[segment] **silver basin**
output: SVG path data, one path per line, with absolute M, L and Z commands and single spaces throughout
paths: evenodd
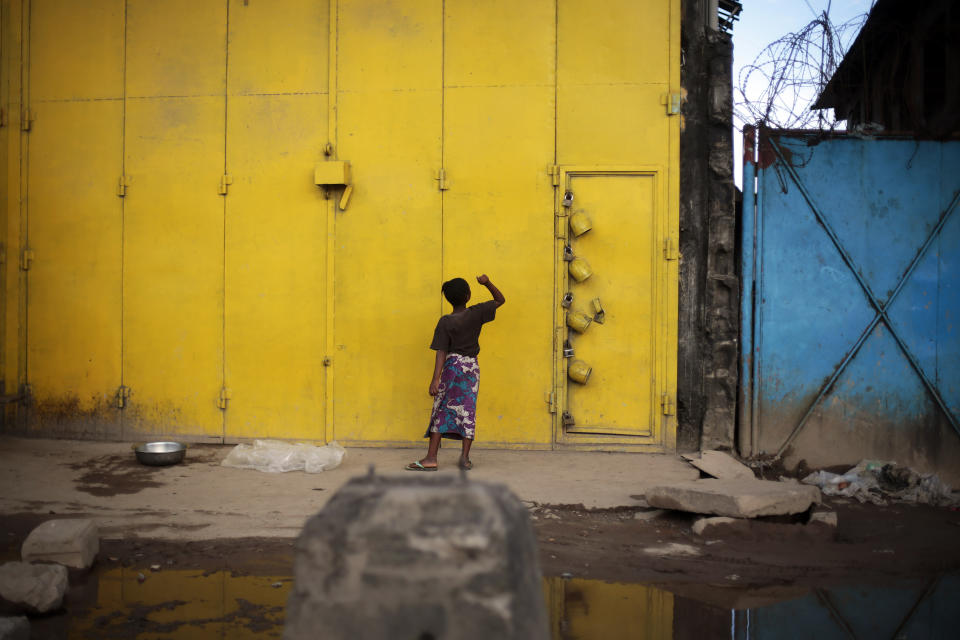
M 185 458 L 186 446 L 181 443 L 166 441 L 168 442 L 152 442 L 136 445 L 134 449 L 137 460 L 142 464 L 152 466 L 165 466 L 180 463 Z

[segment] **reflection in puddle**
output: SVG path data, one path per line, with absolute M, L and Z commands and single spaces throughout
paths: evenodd
M 734 640 L 812 638 L 819 640 L 859 638 L 949 638 L 960 628 L 960 576 L 901 580 L 896 587 L 840 587 L 810 590 L 785 587 L 748 590 L 687 584 L 666 589 L 639 584 L 623 584 L 581 579 L 545 578 L 543 584 L 554 640 L 686 639 L 727 638 Z M 281 638 L 285 603 L 293 582 L 289 577 L 235 575 L 231 573 L 172 570 L 153 572 L 129 568 L 114 568 L 93 577 L 88 606 L 69 606 L 68 638 L 202 639 L 215 637 L 236 639 Z
M 227 638 L 236 639 L 281 637 L 285 603 L 293 581 L 289 578 L 234 575 L 228 572 L 175 571 L 167 570 L 155 572 L 126 568 L 117 568 L 99 574 L 95 604 L 70 622 L 69 638 L 105 638 L 180 639 Z

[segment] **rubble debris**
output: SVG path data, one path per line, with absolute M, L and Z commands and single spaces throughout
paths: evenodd
M 99 551 L 99 534 L 95 522 L 88 519 L 58 519 L 45 521 L 32 530 L 25 540 L 21 548 L 21 559 L 25 562 L 54 562 L 71 568 L 86 569 L 92 565 Z
M 653 487 L 646 492 L 646 499 L 652 506 L 696 513 L 743 518 L 773 515 L 787 515 L 804 512 L 813 504 L 820 504 L 820 491 L 815 487 L 752 479 L 723 480 L 717 479 L 706 479 Z
M 30 624 L 28 618 L 23 616 L 9 617 L 0 617 L 0 640 L 30 640 L 31 632 Z
M 322 447 L 304 443 L 293 443 L 276 440 L 255 440 L 252 444 L 241 443 L 235 446 L 221 462 L 221 466 L 255 470 L 272 473 L 280 473 L 294 471 L 304 471 L 308 473 L 316 473 L 334 469 L 340 465 L 346 453 L 345 449 L 334 441 Z
M 691 528 L 696 535 L 703 536 L 712 534 L 715 527 L 734 524 L 742 521 L 741 519 L 719 516 L 713 517 L 705 517 L 697 519 L 693 524 Z
M 505 486 L 474 481 L 457 481 L 407 474 L 413 477 L 355 477 L 336 493 L 320 513 L 309 520 L 298 539 L 294 567 L 294 585 L 288 600 L 285 639 L 294 640 L 321 637 L 333 640 L 362 637 L 370 639 L 458 637 L 465 640 L 493 638 L 543 640 L 549 637 L 549 625 L 542 593 L 536 544 L 527 509 Z
M 696 556 L 701 554 L 700 550 L 693 546 L 679 543 L 669 543 L 659 547 L 653 547 L 645 548 L 644 552 L 651 555 L 684 556 Z
M 13 609 L 29 613 L 44 613 L 58 609 L 61 605 L 68 586 L 68 570 L 61 564 L 40 564 L 36 565 L 22 562 L 8 562 L 0 566 L 0 599 L 12 605 Z
M 802 479 L 802 483 L 819 487 L 825 495 L 849 497 L 854 498 L 861 503 L 869 502 L 879 506 L 885 506 L 890 500 L 939 506 L 960 506 L 960 498 L 954 495 L 950 486 L 942 482 L 936 474 L 932 473 L 925 474 L 889 461 L 863 460 L 843 474 L 836 474 L 821 470 L 812 473 Z
M 820 523 L 832 527 L 838 527 L 838 517 L 836 512 L 832 511 L 814 511 L 810 517 L 809 524 Z
M 658 518 L 666 513 L 666 511 L 662 509 L 646 509 L 635 512 L 633 516 L 634 519 L 642 521 L 649 521 Z
M 684 454 L 682 457 L 694 466 L 710 476 L 720 479 L 756 479 L 753 471 L 730 455 L 721 451 L 704 451 L 699 454 Z

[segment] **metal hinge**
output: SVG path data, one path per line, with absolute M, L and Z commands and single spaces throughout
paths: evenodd
M 549 411 L 551 414 L 556 413 L 557 408 L 556 405 L 556 392 L 550 392 L 545 394 L 544 400 L 549 406 Z
M 228 192 L 228 187 L 233 181 L 231 174 L 225 174 L 221 177 L 219 187 L 219 191 L 218 191 L 220 195 L 226 195 Z
M 445 169 L 442 168 L 438 170 L 436 178 L 435 178 L 438 182 L 438 188 L 440 191 L 447 190 L 449 188 L 446 182 L 446 176 Z
M 21 254 L 20 261 L 20 268 L 24 271 L 28 271 L 35 256 L 34 251 L 30 249 L 24 249 Z
M 131 394 L 131 390 L 128 386 L 121 385 L 118 389 L 116 396 L 116 406 L 120 409 L 124 409 L 126 405 L 127 401 Z
M 670 416 L 675 414 L 675 408 L 673 398 L 668 394 L 663 394 L 661 398 L 661 403 L 662 411 L 663 415 Z
M 682 97 L 682 93 L 667 93 L 662 99 L 666 106 L 667 115 L 678 115 L 681 113 Z
M 218 403 L 219 409 L 223 410 L 227 409 L 228 402 L 231 396 L 230 390 L 225 387 L 221 389 L 219 396 Z
M 22 131 L 30 131 L 34 120 L 35 114 L 28 109 L 23 109 L 21 112 L 21 127 Z
M 118 180 L 117 196 L 121 197 L 125 197 L 127 193 L 127 189 L 129 186 L 129 181 L 125 175 L 121 175 Z
M 664 239 L 663 251 L 664 259 L 670 261 L 679 259 L 679 252 L 675 242 L 671 236 Z
M 554 186 L 559 186 L 560 182 L 560 169 L 559 165 L 548 165 L 547 170 L 551 177 L 553 187 Z

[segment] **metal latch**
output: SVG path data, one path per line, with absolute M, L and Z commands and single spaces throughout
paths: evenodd
M 227 409 L 228 402 L 231 396 L 230 391 L 228 388 L 225 387 L 221 389 L 218 401 L 218 405 L 219 409 L 223 410 Z
M 674 403 L 672 397 L 668 394 L 663 394 L 661 400 L 662 411 L 663 415 L 671 416 L 675 414 Z
M 605 313 L 599 298 L 594 298 L 591 303 L 594 313 L 593 321 L 599 324 L 604 324 Z
M 567 262 L 573 261 L 575 257 L 574 253 L 570 245 L 565 245 L 563 252 L 563 260 Z
M 571 343 L 570 343 L 569 339 L 564 341 L 563 350 L 563 358 L 569 358 L 574 357 L 575 353 Z
M 569 428 L 575 426 L 575 421 L 572 415 L 569 411 L 563 411 L 561 416 L 562 422 L 564 428 Z
M 124 409 L 127 403 L 127 399 L 129 398 L 131 393 L 131 389 L 127 386 L 121 385 L 118 389 L 116 396 L 116 406 L 120 409 Z
M 32 262 L 35 256 L 34 251 L 30 249 L 24 249 L 21 254 L 20 266 L 21 270 L 26 271 L 30 269 Z
M 664 239 L 664 246 L 663 251 L 665 260 L 671 261 L 679 259 L 679 252 L 675 242 L 671 236 Z

